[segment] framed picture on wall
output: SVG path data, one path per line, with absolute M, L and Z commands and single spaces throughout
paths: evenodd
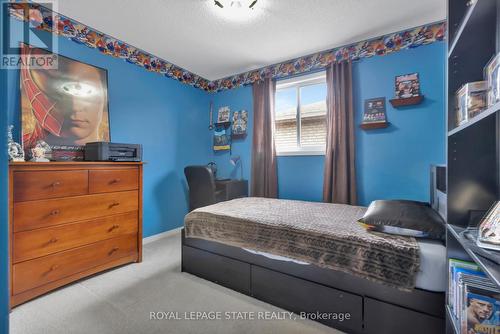
M 219 108 L 218 113 L 217 121 L 218 123 L 229 122 L 230 120 L 230 108 L 226 106 L 224 107 Z
M 41 144 L 47 144 L 51 148 L 52 160 L 83 160 L 83 147 L 87 142 L 104 141 L 110 141 L 110 133 L 108 99 L 107 87 L 108 83 L 106 70 L 66 57 L 58 55 L 58 67 L 54 69 L 24 67 L 20 70 L 21 112 L 21 125 L 23 145 L 27 156 L 31 156 L 32 149 Z M 50 54 L 48 51 L 22 44 L 22 55 L 28 57 L 36 53 Z
M 387 123 L 386 110 L 385 101 L 385 97 L 378 97 L 380 98 L 365 99 L 365 107 L 362 124 L 381 123 Z
M 411 73 L 403 75 L 396 76 L 395 81 L 395 94 L 396 98 L 409 98 L 413 97 L 420 96 L 420 86 L 419 77 L 418 73 Z
M 232 133 L 233 137 L 241 137 L 245 136 L 247 132 L 248 116 L 248 112 L 245 110 L 239 110 L 241 111 L 236 111 L 233 113 L 232 124 Z

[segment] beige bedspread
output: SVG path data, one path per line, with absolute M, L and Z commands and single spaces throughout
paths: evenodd
M 194 210 L 185 216 L 185 225 L 186 237 L 203 239 L 233 246 L 271 253 L 310 263 L 322 267 L 341 271 L 390 286 L 405 290 L 414 289 L 416 273 L 419 267 L 419 249 L 415 238 L 368 232 L 356 221 L 365 213 L 366 208 L 357 206 L 249 197 L 223 202 Z

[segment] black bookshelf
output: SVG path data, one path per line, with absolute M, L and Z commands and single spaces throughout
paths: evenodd
M 465 252 L 469 255 L 470 259 L 480 266 L 491 281 L 500 286 L 500 266 L 488 259 L 480 255 L 473 251 L 472 241 L 464 237 L 460 234 L 466 229 L 461 227 L 450 225 L 448 225 L 448 231 L 458 242 Z
M 491 106 L 462 125 L 456 125 L 456 104 L 455 93 L 463 85 L 469 82 L 484 80 L 483 74 L 484 67 L 493 56 L 500 51 L 500 0 L 448 0 L 448 42 L 447 65 L 447 109 L 448 115 L 447 152 L 447 257 L 474 262 L 481 267 L 491 280 L 500 286 L 500 266 L 474 252 L 471 246 L 471 241 L 462 237 L 461 233 L 467 226 L 477 224 L 479 219 L 500 196 L 500 103 Z M 458 333 L 458 327 L 453 322 L 447 305 L 447 324 L 446 333 Z

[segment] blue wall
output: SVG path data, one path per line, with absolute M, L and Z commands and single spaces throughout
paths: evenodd
M 240 172 L 239 167 L 236 168 L 229 162 L 231 155 L 238 155 L 242 158 L 243 168 L 243 177 L 250 180 L 251 168 L 251 154 L 253 123 L 253 119 L 252 115 L 253 109 L 252 86 L 248 86 L 240 88 L 224 91 L 211 95 L 212 100 L 214 103 L 214 119 L 218 109 L 223 106 L 229 106 L 232 112 L 244 109 L 249 112 L 248 135 L 246 139 L 238 139 L 233 141 L 231 151 L 213 152 L 211 146 L 207 149 L 212 152 L 212 161 L 216 162 L 218 167 L 218 176 L 223 177 L 240 178 Z M 324 156 L 302 157 L 294 157 L 280 156 L 278 160 L 279 197 L 289 199 L 299 199 L 306 200 L 321 201 L 322 192 L 316 190 L 322 188 L 322 179 L 317 176 L 322 175 Z M 310 171 L 310 173 L 303 173 L 303 171 Z
M 59 54 L 87 63 L 108 69 L 108 86 L 111 134 L 112 141 L 143 144 L 145 167 L 144 165 L 143 228 L 145 237 L 181 226 L 187 209 L 187 193 L 183 171 L 185 165 L 206 163 L 209 159 L 209 153 L 206 146 L 210 138 L 207 128 L 208 120 L 208 105 L 209 97 L 207 93 L 163 76 L 153 73 L 119 59 L 103 55 L 96 50 L 76 43 L 65 38 L 59 37 Z M 19 126 L 19 71 L 10 70 L 8 74 L 9 99 L 8 104 L 9 121 Z M 20 29 L 21 23 L 11 18 L 12 23 Z
M 356 118 L 356 124 L 361 123 L 363 101 L 368 98 L 387 96 L 387 116 L 391 125 L 386 129 L 367 131 L 358 130 L 356 134 L 358 195 L 360 203 L 365 205 L 378 198 L 394 199 L 400 198 L 429 201 L 429 164 L 445 163 L 445 145 L 444 64 L 445 42 L 440 42 L 399 52 L 382 57 L 375 57 L 358 62 L 353 68 Z M 426 96 L 422 104 L 398 109 L 393 109 L 388 100 L 394 97 L 394 76 L 414 72 L 419 72 L 422 94 Z
M 8 238 L 9 234 L 8 227 L 8 174 L 7 151 L 6 147 L 7 119 L 6 107 L 7 97 L 6 95 L 7 91 L 7 75 L 6 71 L 0 69 L 0 333 L 8 333 L 9 323 L 9 312 L 8 307 L 9 303 L 8 272 Z M 2 31 L 6 22 L 0 9 L 0 36 L 2 36 Z
M 240 110 L 247 110 L 249 114 L 247 133 L 247 139 L 238 139 L 233 141 L 231 152 L 225 151 L 217 152 L 213 152 L 211 139 L 208 143 L 207 151 L 212 153 L 212 157 L 210 161 L 216 162 L 218 169 L 218 176 L 223 177 L 240 178 L 240 167 L 235 168 L 229 161 L 231 155 L 238 155 L 242 158 L 243 172 L 244 179 L 249 179 L 251 172 L 251 152 L 252 142 L 253 120 L 252 113 L 253 109 L 252 86 L 247 86 L 239 88 L 225 91 L 215 94 L 210 94 L 210 98 L 214 104 L 214 120 L 216 119 L 217 111 L 221 106 L 229 106 L 232 112 Z
M 429 200 L 429 164 L 445 162 L 444 64 L 445 42 L 438 43 L 398 52 L 386 56 L 364 59 L 354 63 L 353 68 L 355 120 L 357 125 L 361 122 L 365 99 L 385 96 L 387 100 L 387 116 L 392 125 L 386 129 L 365 131 L 356 126 L 356 157 L 359 204 L 368 205 L 372 200 L 397 198 Z M 323 168 L 324 156 L 280 156 L 278 160 L 279 198 L 321 201 L 322 197 Z M 392 108 L 388 100 L 394 97 L 394 76 L 414 72 L 419 72 L 422 92 L 426 98 L 421 105 L 397 109 Z M 248 109 L 252 120 L 252 93 L 251 86 L 214 94 L 215 110 L 227 104 L 232 110 Z M 250 123 L 248 138 L 233 143 L 233 153 L 243 156 L 246 169 L 245 177 L 249 176 L 251 154 L 252 128 Z M 229 153 L 212 153 L 213 160 L 217 162 L 222 176 L 227 176 L 234 172 L 229 162 Z

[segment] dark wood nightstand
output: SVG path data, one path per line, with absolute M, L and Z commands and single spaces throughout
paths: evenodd
M 246 197 L 248 196 L 248 180 L 227 179 L 229 180 L 215 180 L 216 188 L 217 192 L 221 191 L 220 192 L 217 197 L 223 201 L 225 201 L 237 198 Z

